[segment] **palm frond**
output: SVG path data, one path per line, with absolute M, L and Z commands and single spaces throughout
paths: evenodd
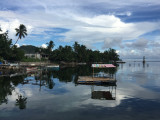
M 25 32 L 24 33 L 27 37 L 27 33 Z
M 26 35 L 22 34 L 23 38 L 25 38 L 25 36 Z
M 19 34 L 19 32 L 17 32 L 16 35 L 17 37 Z

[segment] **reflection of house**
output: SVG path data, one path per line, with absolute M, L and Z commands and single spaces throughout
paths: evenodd
M 102 72 L 96 73 L 95 75 L 94 70 L 94 68 L 113 68 L 117 67 L 111 64 L 92 64 L 93 71 L 93 75 L 91 76 L 79 76 L 77 82 L 79 84 L 88 85 L 92 85 L 91 88 L 91 97 L 92 99 L 109 100 L 116 100 L 116 74 L 114 77 L 113 73 L 109 74 L 111 72 L 108 72 L 108 74 L 106 74 Z M 104 86 L 108 88 L 108 90 L 106 91 L 94 91 L 94 86 Z
M 91 98 L 94 99 L 107 100 L 115 100 L 116 98 L 116 86 L 108 86 L 109 89 L 106 91 L 94 91 L 94 86 L 92 86 L 92 92 L 91 90 L 92 94 L 91 92 Z
M 115 97 L 113 97 L 110 91 L 93 91 L 92 94 L 91 98 L 94 99 L 100 99 L 111 100 L 115 100 Z

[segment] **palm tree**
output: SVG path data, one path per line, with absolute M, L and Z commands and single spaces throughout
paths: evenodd
M 51 52 L 55 45 L 53 41 L 52 40 L 48 43 L 46 44 L 48 44 L 47 48 L 48 52 Z
M 27 37 L 27 30 L 25 25 L 21 24 L 20 24 L 19 28 L 14 29 L 16 30 L 16 36 L 18 36 L 18 38 L 14 45 L 13 46 L 18 42 L 18 40 L 22 38 L 23 37 L 24 39 L 26 35 Z

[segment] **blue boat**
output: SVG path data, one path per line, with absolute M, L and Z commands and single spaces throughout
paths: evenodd
M 59 65 L 49 65 L 51 66 L 46 66 L 47 70 L 53 70 L 58 71 L 59 69 Z

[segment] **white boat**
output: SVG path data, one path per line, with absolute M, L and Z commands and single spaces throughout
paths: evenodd
M 59 65 L 51 65 L 49 66 L 45 66 L 48 68 L 59 68 Z
M 14 67 L 18 67 L 20 65 L 17 63 L 10 63 L 9 65 Z

